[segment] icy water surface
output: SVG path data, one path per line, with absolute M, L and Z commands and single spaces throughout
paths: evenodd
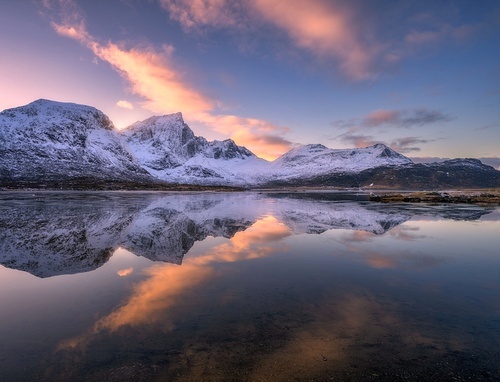
M 382 204 L 369 202 L 365 196 L 330 193 L 200 193 L 196 194 L 118 193 L 0 193 L 0 381 L 469 381 L 500 381 L 500 209 L 461 205 Z

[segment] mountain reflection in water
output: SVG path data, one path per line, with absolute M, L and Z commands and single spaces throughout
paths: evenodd
M 468 220 L 476 219 L 492 211 L 482 208 L 461 208 L 429 209 L 392 206 L 363 202 L 341 201 L 342 195 L 324 193 L 263 195 L 255 193 L 241 193 L 173 194 L 165 196 L 152 193 L 146 194 L 132 194 L 94 193 L 80 194 L 48 193 L 22 197 L 12 194 L 3 194 L 0 219 L 0 264 L 10 268 L 26 271 L 39 277 L 45 277 L 91 271 L 103 265 L 119 247 L 150 260 L 181 264 L 184 256 L 196 242 L 205 240 L 208 236 L 231 238 L 238 232 L 245 230 L 260 219 L 270 215 L 288 228 L 291 234 L 319 234 L 332 229 L 344 229 L 368 232 L 381 235 L 408 220 L 414 215 L 429 214 L 440 217 Z
M 102 381 L 174 381 L 229 380 L 239 381 L 340 380 L 422 381 L 429 380 L 497 380 L 500 375 L 500 336 L 498 232 L 500 217 L 499 209 L 474 206 L 387 205 L 367 202 L 364 196 L 317 193 L 204 193 L 196 194 L 114 193 L 2 195 L 0 222 L 0 262 L 8 269 L 0 267 L 0 303 L 10 309 L 0 312 L 0 374 L 5 381 Z

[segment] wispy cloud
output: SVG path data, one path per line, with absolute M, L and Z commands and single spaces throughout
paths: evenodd
M 132 103 L 128 101 L 124 100 L 120 100 L 115 104 L 119 107 L 131 110 L 134 108 Z
M 255 0 L 251 3 L 267 21 L 283 29 L 297 46 L 308 50 L 322 59 L 332 59 L 337 61 L 341 70 L 350 77 L 356 80 L 362 80 L 374 77 L 373 62 L 380 49 L 377 43 L 372 40 L 370 45 L 363 40 L 350 13 L 344 8 L 339 6 L 334 2 L 302 0 L 283 1 Z
M 268 159 L 273 159 L 291 147 L 291 142 L 282 137 L 289 130 L 266 121 L 254 118 L 245 118 L 232 115 L 218 115 L 214 110 L 220 105 L 217 101 L 205 95 L 188 81 L 182 70 L 176 67 L 173 57 L 174 48 L 168 44 L 158 47 L 151 45 L 130 46 L 120 42 L 101 42 L 87 31 L 85 20 L 75 3 L 70 0 L 61 0 L 54 2 L 47 1 L 47 9 L 59 11 L 57 21 L 52 21 L 51 25 L 59 35 L 76 40 L 89 49 L 100 59 L 110 64 L 130 85 L 130 91 L 143 98 L 142 107 L 155 113 L 165 114 L 183 111 L 187 121 L 198 122 L 210 129 L 227 134 L 239 144 L 247 147 L 258 155 Z M 211 17 L 216 17 L 217 4 L 225 5 L 225 1 L 204 1 L 192 2 L 191 11 L 196 8 L 200 13 L 193 20 L 200 22 L 199 17 L 205 17 L 204 22 L 210 22 Z M 127 108 L 132 106 L 120 100 L 118 106 Z M 165 2 L 173 6 L 181 2 Z M 211 10 L 209 14 L 204 13 L 203 9 Z
M 433 141 L 431 140 L 424 139 L 417 137 L 405 137 L 401 138 L 398 138 L 390 142 L 389 146 L 395 150 L 401 153 L 407 153 L 416 151 L 420 151 L 421 149 L 420 147 L 415 145 L 423 144 Z
M 388 142 L 381 140 L 377 140 L 371 135 L 349 133 L 345 133 L 338 136 L 335 138 L 350 144 L 356 147 L 365 147 L 373 145 L 379 143 L 383 143 L 400 153 L 407 153 L 416 151 L 420 151 L 422 149 L 417 145 L 427 143 L 433 141 L 416 137 L 403 137 L 394 139 Z
M 422 108 L 423 109 L 407 110 L 376 110 L 364 118 L 363 123 L 364 127 L 377 127 L 381 126 L 406 127 L 421 126 L 438 122 L 447 122 L 453 119 L 451 117 L 437 110 L 426 109 Z
M 436 24 L 432 29 L 410 30 L 405 36 L 404 41 L 414 46 L 416 45 L 433 44 L 447 40 L 453 40 L 461 42 L 470 40 L 483 26 L 479 24 L 466 24 L 454 26 L 447 23 L 443 25 L 441 21 L 436 20 Z
M 351 132 L 369 128 L 406 128 L 417 127 L 440 122 L 448 122 L 452 120 L 452 117 L 440 111 L 423 108 L 418 109 L 396 110 L 376 110 L 361 118 L 355 118 L 347 121 L 341 120 L 333 122 L 333 126 L 337 128 L 347 128 Z
M 160 3 L 163 8 L 169 11 L 170 17 L 180 22 L 183 27 L 188 30 L 197 29 L 201 26 L 214 26 L 237 27 L 242 14 L 242 3 L 228 0 L 191 0 L 187 1 L 181 0 L 160 0 Z
M 83 18 L 75 14 L 68 15 L 64 9 L 62 22 L 52 22 L 52 26 L 59 35 L 77 40 L 92 51 L 100 59 L 107 62 L 123 77 L 127 80 L 131 87 L 132 92 L 139 95 L 145 99 L 142 106 L 147 109 L 157 113 L 173 113 L 181 110 L 187 113 L 212 110 L 215 106 L 215 102 L 202 94 L 191 86 L 187 82 L 176 69 L 171 61 L 172 47 L 165 45 L 159 50 L 153 46 L 133 47 L 129 48 L 121 44 L 110 42 L 102 44 L 87 32 Z M 71 2 L 63 1 L 64 7 Z
M 287 47 L 309 52 L 314 58 L 332 68 L 338 69 L 347 77 L 354 80 L 371 80 L 398 64 L 405 58 L 416 54 L 429 46 L 456 41 L 461 42 L 470 40 L 482 28 L 482 24 L 465 24 L 450 16 L 452 12 L 449 6 L 442 4 L 434 5 L 432 13 L 421 13 L 415 16 L 414 10 L 407 7 L 391 7 L 395 10 L 387 13 L 387 7 L 379 7 L 367 3 L 360 7 L 356 3 L 337 0 L 244 0 L 240 1 L 222 0 L 159 0 L 162 7 L 169 12 L 171 18 L 178 21 L 186 32 L 215 29 L 246 31 L 245 39 L 249 33 L 255 41 L 268 41 L 268 35 L 259 35 L 259 26 L 276 29 L 275 37 L 283 32 L 288 38 Z M 397 26 L 392 23 L 395 19 L 399 20 Z
M 500 123 L 496 122 L 497 123 L 492 123 L 475 128 L 475 130 L 489 130 L 496 129 L 500 128 Z
M 332 125 L 335 129 L 345 130 L 345 132 L 334 138 L 358 147 L 366 147 L 378 143 L 384 143 L 400 153 L 407 153 L 421 150 L 419 145 L 428 143 L 434 141 L 420 137 L 412 136 L 395 138 L 390 141 L 385 141 L 377 139 L 371 134 L 367 134 L 366 131 L 380 130 L 388 128 L 393 129 L 406 129 L 443 122 L 451 121 L 452 117 L 442 112 L 430 109 L 420 108 L 421 109 L 401 110 L 376 110 L 371 112 L 364 117 L 347 120 L 339 120 L 332 123 Z
M 369 135 L 359 134 L 346 133 L 338 136 L 335 138 L 352 145 L 355 147 L 365 147 L 373 145 L 379 143 L 385 143 L 383 142 L 375 139 L 373 136 Z
M 249 0 L 238 2 L 226 0 L 160 0 L 161 5 L 169 12 L 170 17 L 180 22 L 185 30 L 198 30 L 202 27 L 208 27 L 252 30 L 256 38 L 259 38 L 253 26 L 264 23 L 268 26 L 276 28 L 285 33 L 294 46 L 312 53 L 315 57 L 339 67 L 341 71 L 349 77 L 356 80 L 362 80 L 375 77 L 376 73 L 373 69 L 373 62 L 382 47 L 374 40 L 366 41 L 366 34 L 362 34 L 356 27 L 357 23 L 345 6 L 338 6 L 339 2 L 319 0 L 289 0 L 285 1 L 275 0 Z

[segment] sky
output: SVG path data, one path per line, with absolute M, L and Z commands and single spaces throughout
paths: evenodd
M 377 143 L 383 143 L 405 155 L 423 162 L 440 158 L 474 157 L 500 168 L 500 0 L 401 0 L 9 0 L 0 0 L 0 110 L 24 105 L 40 98 L 91 105 L 107 114 L 119 129 L 151 116 L 182 112 L 185 121 L 196 134 L 210 140 L 231 138 L 261 157 L 271 160 L 297 145 L 319 143 L 331 148 L 365 147 Z

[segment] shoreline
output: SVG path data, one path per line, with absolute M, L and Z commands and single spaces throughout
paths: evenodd
M 382 194 L 374 194 L 370 196 L 370 201 L 386 203 L 434 203 L 457 204 L 500 204 L 500 189 L 470 189 L 466 190 L 427 191 L 408 192 L 400 191 L 389 192 Z

